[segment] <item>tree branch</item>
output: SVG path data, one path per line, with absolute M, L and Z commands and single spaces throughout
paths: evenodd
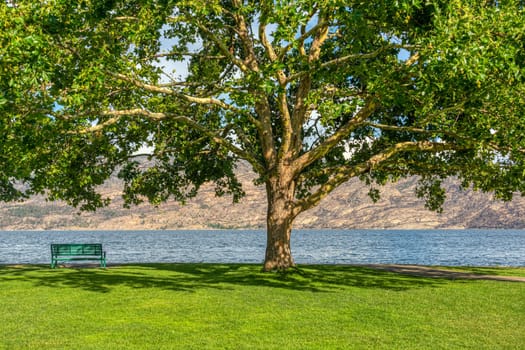
M 182 22 L 193 23 L 217 46 L 224 56 L 226 58 L 227 58 L 241 70 L 241 71 L 246 72 L 250 71 L 249 67 L 240 59 L 234 56 L 233 52 L 231 52 L 229 47 L 221 40 L 217 37 L 213 31 L 207 26 L 199 21 L 195 18 L 191 18 L 191 16 L 179 15 L 181 16 L 173 16 L 169 17 L 169 22 Z M 223 12 L 227 9 L 223 8 Z
M 275 52 L 275 51 L 272 45 L 268 40 L 266 33 L 266 23 L 260 23 L 259 28 L 259 38 L 263 46 L 264 47 L 271 62 L 276 62 L 279 58 Z
M 139 21 L 139 18 L 134 16 L 117 16 L 113 18 L 113 19 L 117 21 Z
M 399 126 L 383 124 L 379 124 L 370 122 L 366 122 L 362 125 L 368 126 L 382 130 L 393 131 L 402 131 L 423 134 L 435 134 L 444 133 L 442 134 L 448 133 L 447 131 L 437 130 L 429 130 L 421 128 L 416 127 L 404 126 Z
M 300 36 L 294 41 L 300 43 L 299 47 L 302 52 L 304 52 L 304 41 L 314 33 L 316 33 L 321 27 L 326 25 L 327 27 L 327 23 L 323 21 L 319 21 L 318 23 L 307 31 L 303 31 Z M 294 46 L 295 42 L 290 42 L 290 43 L 280 50 L 280 53 L 278 58 L 282 61 L 290 49 Z
M 374 58 L 378 56 L 383 52 L 389 49 L 403 48 L 407 49 L 415 47 L 410 46 L 395 44 L 389 44 L 391 45 L 386 45 L 379 48 L 374 51 L 367 53 L 354 54 L 338 57 L 332 60 L 321 63 L 317 69 L 322 69 L 334 65 L 339 65 L 351 61 L 361 60 Z M 295 74 L 288 76 L 287 81 L 289 83 L 296 80 L 300 78 L 306 74 L 310 74 L 314 72 L 313 68 L 312 70 L 308 70 L 299 72 Z
M 187 52 L 182 53 L 172 52 L 165 52 L 149 56 L 143 59 L 144 62 L 153 58 L 159 58 L 177 56 L 199 57 L 202 58 L 211 60 L 228 58 L 224 55 L 209 55 L 197 53 Z
M 164 119 L 168 119 L 182 123 L 202 133 L 218 144 L 227 149 L 241 158 L 247 161 L 260 173 L 264 173 L 264 167 L 257 159 L 256 155 L 238 147 L 229 140 L 225 138 L 226 135 L 221 131 L 226 130 L 233 130 L 233 126 L 227 125 L 224 129 L 218 130 L 211 130 L 205 126 L 199 124 L 189 117 L 167 113 L 152 112 L 147 110 L 137 108 L 139 109 L 119 110 L 111 110 L 102 112 L 102 115 L 112 117 L 104 122 L 84 129 L 70 132 L 70 134 L 87 134 L 101 131 L 107 127 L 115 124 L 124 116 L 142 116 L 152 120 L 157 121 Z
M 266 24 L 262 22 L 259 26 L 259 37 L 263 46 L 265 49 L 268 57 L 271 62 L 276 62 L 279 58 L 276 53 L 272 45 L 268 40 L 266 33 Z M 285 87 L 287 78 L 283 70 L 279 69 L 276 73 L 279 83 L 281 87 Z
M 307 197 L 296 202 L 294 208 L 294 215 L 297 216 L 302 212 L 311 208 L 316 205 L 336 188 L 343 183 L 354 177 L 367 173 L 372 169 L 387 161 L 397 154 L 404 152 L 440 152 L 452 150 L 465 150 L 469 148 L 449 143 L 422 141 L 417 142 L 404 142 L 396 144 L 382 152 L 371 157 L 366 161 L 359 164 L 351 166 L 345 165 L 335 169 L 331 177 L 326 183 L 322 185 L 313 193 Z
M 218 38 L 209 28 L 197 21 L 197 26 L 204 32 L 209 39 L 213 41 L 224 55 L 243 72 L 249 72 L 250 68 L 240 59 L 234 56 L 232 52 L 230 52 L 229 48 L 225 45 L 223 41 Z
M 292 122 L 292 131 L 290 134 L 292 141 L 291 141 L 294 152 L 299 153 L 302 146 L 302 134 L 301 130 L 306 119 L 308 107 L 306 101 L 311 89 L 312 80 L 310 74 L 306 74 L 302 76 L 298 86 L 291 122 Z M 309 52 L 308 61 L 310 63 L 318 60 L 320 56 L 322 46 L 328 36 L 328 22 L 321 18 L 321 15 L 316 26 L 315 25 L 316 30 L 310 33 L 316 33 Z
M 109 73 L 114 77 L 120 80 L 125 81 L 134 85 L 147 91 L 163 94 L 175 96 L 179 98 L 188 102 L 193 103 L 204 105 L 214 105 L 224 109 L 229 110 L 238 114 L 247 114 L 244 110 L 237 108 L 218 99 L 211 97 L 199 97 L 188 95 L 181 93 L 169 88 L 155 85 L 148 84 L 120 73 Z M 256 122 L 253 118 L 251 122 Z
M 340 142 L 353 130 L 359 125 L 361 124 L 373 113 L 377 106 L 376 102 L 370 99 L 363 108 L 359 110 L 353 118 L 335 132 L 323 142 L 316 147 L 310 150 L 299 157 L 294 164 L 295 172 L 299 173 L 310 164 L 323 157 L 336 145 Z

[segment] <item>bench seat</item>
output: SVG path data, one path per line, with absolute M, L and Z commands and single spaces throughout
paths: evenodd
M 94 243 L 84 244 L 77 243 L 73 244 L 51 244 L 51 268 L 56 268 L 59 261 L 99 261 L 101 267 L 106 267 L 106 252 L 102 248 L 102 244 L 98 243 Z

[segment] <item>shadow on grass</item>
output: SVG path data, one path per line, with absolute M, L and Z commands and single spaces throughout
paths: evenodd
M 59 268 L 55 270 L 42 266 L 0 266 L 0 284 L 12 281 L 24 281 L 40 287 L 67 288 L 75 288 L 95 292 L 106 293 L 121 287 L 142 289 L 147 288 L 189 292 L 207 288 L 222 289 L 234 289 L 238 286 L 246 286 L 274 288 L 313 292 L 328 292 L 350 288 L 368 288 L 401 291 L 417 288 L 436 287 L 451 281 L 420 277 L 410 276 L 358 266 L 332 265 L 304 265 L 297 271 L 290 273 L 262 273 L 260 265 L 242 264 L 188 264 L 139 264 L 114 266 L 107 269 L 78 267 Z

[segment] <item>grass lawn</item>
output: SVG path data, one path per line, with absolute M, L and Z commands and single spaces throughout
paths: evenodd
M 476 280 L 452 280 L 410 276 L 356 266 L 301 266 L 302 272 L 284 275 L 260 273 L 261 265 L 209 264 L 146 264 L 117 266 L 106 269 L 92 268 L 65 268 L 52 270 L 45 266 L 0 266 L 0 349 L 525 349 L 525 283 Z M 515 276 L 525 276 L 525 269 L 507 270 Z M 490 272 L 505 275 L 505 270 L 491 268 Z

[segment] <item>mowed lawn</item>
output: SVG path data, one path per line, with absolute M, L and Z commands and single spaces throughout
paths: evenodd
M 107 268 L 64 268 L 53 270 L 45 266 L 0 266 L 0 349 L 525 349 L 525 282 L 516 282 L 430 278 L 410 276 L 358 266 L 300 266 L 300 272 L 291 274 L 261 273 L 261 265 L 225 264 L 147 264 L 115 266 Z M 525 276 L 525 269 L 491 269 L 490 274 Z

